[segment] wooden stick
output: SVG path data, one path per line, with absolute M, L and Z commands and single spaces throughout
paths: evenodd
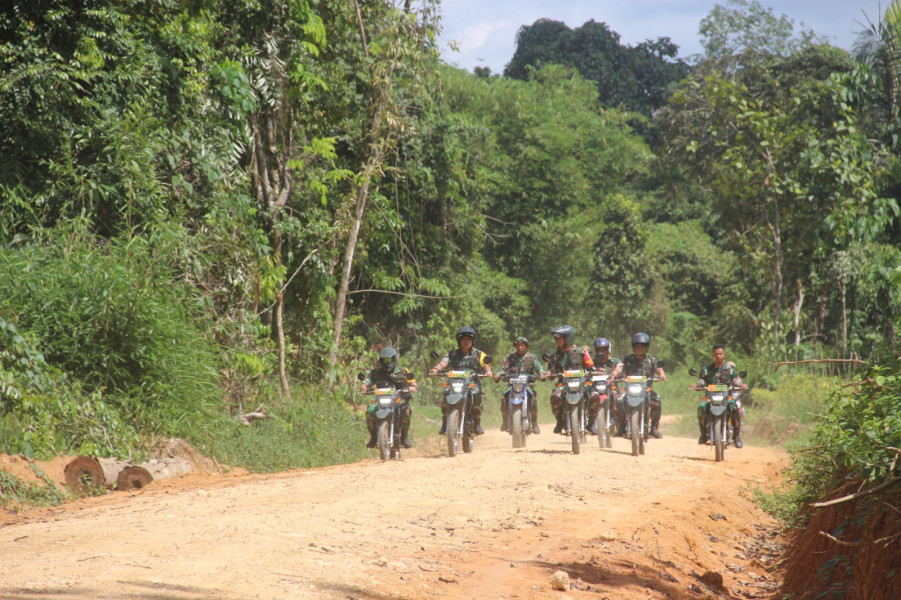
M 842 363 L 865 364 L 869 364 L 868 361 L 863 361 L 857 358 L 851 358 L 847 359 L 812 359 L 797 361 L 788 361 L 775 363 L 777 371 L 780 366 L 785 365 L 805 364 L 816 363 Z
M 823 531 L 819 531 L 819 534 L 836 543 L 843 546 L 850 547 L 857 547 L 863 544 L 860 542 L 848 542 L 840 540 L 829 534 Z

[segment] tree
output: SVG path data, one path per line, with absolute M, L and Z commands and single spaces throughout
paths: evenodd
M 573 30 L 562 23 L 542 18 L 530 26 L 522 26 L 517 35 L 517 46 L 513 57 L 504 72 L 505 76 L 525 80 L 544 65 L 559 64 L 576 69 L 582 77 L 595 83 L 601 104 L 607 107 L 621 107 L 648 117 L 666 101 L 671 86 L 687 75 L 689 69 L 686 63 L 677 57 L 678 47 L 668 38 L 663 37 L 630 46 L 621 44 L 619 35 L 606 25 L 592 20 Z

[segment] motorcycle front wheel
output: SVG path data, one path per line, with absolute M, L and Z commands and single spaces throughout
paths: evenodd
M 389 425 L 388 420 L 384 420 L 379 423 L 377 438 L 377 445 L 379 452 L 380 459 L 384 461 L 389 459 L 389 454 L 390 442 L 388 433 Z
M 597 426 L 599 446 L 602 450 L 611 446 L 610 437 L 610 432 L 607 426 L 609 410 L 607 406 L 603 406 L 599 411 L 597 417 Z
M 580 454 L 581 434 L 581 413 L 579 404 L 569 406 L 569 420 L 572 448 L 572 452 L 575 454 Z
M 632 452 L 632 456 L 639 456 L 642 444 L 640 425 L 640 410 L 634 409 L 629 416 L 629 421 Z
M 523 425 L 523 413 L 521 405 L 510 410 L 510 429 L 512 436 L 512 448 L 517 449 L 525 447 L 525 437 Z
M 713 416 L 713 440 L 715 448 L 715 461 L 720 462 L 724 460 L 724 415 Z
M 457 439 L 459 427 L 459 420 L 460 414 L 458 408 L 454 408 L 447 411 L 446 432 L 448 448 L 448 453 L 450 457 L 456 456 L 458 443 Z

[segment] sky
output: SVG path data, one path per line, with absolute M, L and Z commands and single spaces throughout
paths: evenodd
M 469 71 L 478 66 L 488 66 L 492 73 L 501 73 L 515 52 L 515 36 L 521 25 L 530 25 L 542 18 L 562 21 L 573 30 L 591 19 L 606 23 L 611 30 L 619 33 L 621 44 L 634 45 L 649 39 L 668 37 L 679 46 L 679 56 L 684 57 L 702 52 L 698 31 L 700 21 L 707 16 L 716 4 L 728 5 L 727 0 L 441 0 L 442 26 L 441 52 L 444 61 Z M 891 0 L 759 0 L 761 5 L 771 9 L 776 16 L 785 15 L 794 21 L 795 32 L 802 26 L 828 38 L 833 45 L 850 50 L 857 35 L 869 21 L 877 22 L 880 13 Z M 457 45 L 457 52 L 450 48 Z

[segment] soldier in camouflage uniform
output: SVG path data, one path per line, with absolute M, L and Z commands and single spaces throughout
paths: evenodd
M 701 370 L 698 380 L 692 389 L 701 390 L 705 389 L 708 384 L 727 384 L 732 388 L 739 388 L 743 389 L 747 387 L 742 381 L 733 364 L 725 362 L 726 353 L 723 345 L 714 345 L 712 352 L 713 363 L 706 366 Z M 743 445 L 740 435 L 741 431 L 740 415 L 737 407 L 730 394 L 729 401 L 729 412 L 733 430 L 733 442 L 735 447 L 741 449 Z M 708 440 L 708 403 L 705 399 L 698 407 L 698 421 L 700 433 L 699 444 L 705 444 Z
M 621 363 L 616 366 L 611 374 L 611 380 L 623 373 L 627 376 L 642 375 L 650 378 L 656 375 L 662 381 L 666 381 L 666 375 L 662 367 L 658 366 L 657 359 L 647 354 L 650 346 L 650 336 L 644 332 L 633 335 L 632 342 L 633 354 L 624 357 Z M 658 439 L 663 437 L 659 430 L 659 424 L 662 413 L 662 399 L 654 390 L 649 393 L 651 435 Z
M 457 370 L 465 370 L 477 373 L 482 373 L 490 377 L 493 375 L 490 365 L 485 359 L 489 356 L 474 347 L 475 331 L 472 327 L 466 326 L 459 329 L 456 335 L 458 347 L 448 353 L 428 372 L 433 375 L 446 369 Z M 473 419 L 473 430 L 478 436 L 485 433 L 480 423 L 482 406 L 482 389 L 480 380 L 476 380 L 476 387 L 472 394 L 472 402 L 471 415 Z M 443 436 L 446 432 L 446 415 L 442 406 L 442 423 L 439 433 Z
M 619 360 L 610 356 L 611 345 L 609 340 L 605 338 L 597 338 L 594 344 L 595 350 L 595 354 L 593 358 L 594 367 L 595 371 L 608 374 L 609 375 L 619 362 Z M 589 427 L 588 428 L 589 434 L 598 435 L 597 417 L 600 407 L 601 398 L 597 393 L 593 392 L 589 399 L 588 408 Z M 609 392 L 608 394 L 612 409 L 610 409 L 616 411 L 616 404 L 613 400 L 613 392 L 611 388 L 608 388 Z
M 536 357 L 527 351 L 529 343 L 525 337 L 517 337 L 514 342 L 515 352 L 510 354 L 504 359 L 500 371 L 493 376 L 496 382 L 507 375 L 525 374 L 530 375 L 538 375 L 540 380 L 545 380 L 545 370 Z M 530 385 L 528 390 L 529 398 L 529 413 L 532 426 L 531 433 L 540 434 L 537 417 L 537 397 L 534 387 Z M 501 400 L 501 405 L 502 420 L 501 431 L 507 431 L 507 411 L 510 390 L 508 389 L 504 394 Z
M 550 332 L 555 339 L 557 350 L 550 358 L 548 368 L 551 373 L 561 375 L 566 369 L 590 369 L 594 367 L 594 363 L 586 347 L 574 345 L 575 333 L 574 327 L 567 325 L 554 327 Z M 556 386 L 551 396 L 551 409 L 557 421 L 553 433 L 562 433 L 565 429 L 563 409 L 563 388 Z
M 408 370 L 398 366 L 398 355 L 395 349 L 390 347 L 384 347 L 379 354 L 379 366 L 371 371 L 368 377 L 363 380 L 361 386 L 361 392 L 365 394 L 372 388 L 385 387 L 392 387 L 396 390 L 401 390 L 399 395 L 403 402 L 401 409 L 401 443 L 406 448 L 411 448 L 412 444 L 409 438 L 410 419 L 412 414 L 410 403 L 412 393 L 416 391 L 417 386 L 415 378 L 408 378 Z M 370 435 L 370 440 L 366 443 L 367 448 L 375 448 L 377 441 L 377 426 L 375 416 L 377 404 L 374 400 L 367 409 L 366 416 L 366 422 Z

